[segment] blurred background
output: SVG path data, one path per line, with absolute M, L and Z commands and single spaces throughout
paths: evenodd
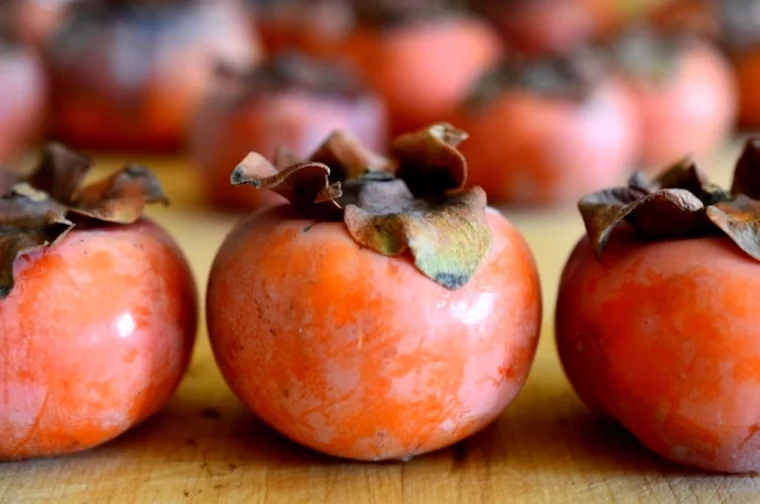
M 704 162 L 712 157 L 737 130 L 753 130 L 760 120 L 760 1 L 744 0 L 132 0 L 0 0 L 0 165 L 23 170 L 42 142 L 55 139 L 94 157 L 128 161 L 151 160 L 154 169 L 180 164 L 188 186 L 196 186 L 197 204 L 228 211 L 246 210 L 268 202 L 262 194 L 228 187 L 228 174 L 249 150 L 270 156 L 281 144 L 306 157 L 332 129 L 348 129 L 369 146 L 382 152 L 394 135 L 438 121 L 448 121 L 471 134 L 461 147 L 469 161 L 471 183 L 485 187 L 492 204 L 537 208 L 572 205 L 583 193 L 624 180 L 633 169 L 657 170 L 689 154 Z
M 92 157 L 97 163 L 96 174 L 132 162 L 144 163 L 158 173 L 173 204 L 170 210 L 150 210 L 171 229 L 189 252 L 201 284 L 218 242 L 240 213 L 277 200 L 265 193 L 229 185 L 229 172 L 252 150 L 271 157 L 278 146 L 286 146 L 305 158 L 333 129 L 347 129 L 370 147 L 382 153 L 394 135 L 438 121 L 448 121 L 471 135 L 461 146 L 469 162 L 470 183 L 484 187 L 491 201 L 519 224 L 536 250 L 545 278 L 553 284 L 568 250 L 583 228 L 574 204 L 584 193 L 624 181 L 633 170 L 656 171 L 689 155 L 705 166 L 732 166 L 727 156 L 738 137 L 760 126 L 760 0 L 131 0 L 0 0 L 0 166 L 25 171 L 36 163 L 38 146 L 55 139 Z M 566 230 L 568 243 L 554 244 L 558 230 Z

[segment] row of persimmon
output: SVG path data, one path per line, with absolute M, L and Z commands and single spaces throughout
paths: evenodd
M 484 190 L 467 184 L 467 161 L 458 148 L 469 135 L 445 122 L 396 136 L 387 156 L 376 154 L 344 130 L 331 133 L 306 159 L 283 147 L 270 159 L 254 151 L 230 168 L 229 183 L 241 191 L 271 191 L 282 200 L 263 203 L 234 227 L 218 250 L 208 280 L 205 310 L 214 357 L 229 387 L 252 412 L 290 439 L 326 454 L 358 460 L 405 459 L 447 446 L 476 433 L 499 417 L 520 391 L 532 365 L 539 338 L 543 306 L 537 268 L 529 246 L 504 215 L 488 206 Z M 586 229 L 563 271 L 556 309 L 556 338 L 562 364 L 579 397 L 591 408 L 616 418 L 656 453 L 681 463 L 712 470 L 738 472 L 760 469 L 757 429 L 758 340 L 755 305 L 760 244 L 760 143 L 749 141 L 737 164 L 731 191 L 709 184 L 691 161 L 675 163 L 654 179 L 637 172 L 626 185 L 585 195 L 578 204 Z M 50 144 L 32 175 L 5 174 L 0 247 L 0 432 L 0 460 L 67 454 L 105 443 L 166 406 L 186 371 L 196 336 L 197 289 L 184 256 L 167 232 L 142 215 L 146 203 L 167 202 L 157 179 L 145 166 L 129 165 L 105 180 L 82 186 L 91 161 L 61 144 Z
M 39 43 L 39 51 L 2 51 L 0 60 L 0 100 L 8 101 L 8 133 L 0 139 L 0 163 L 26 144 L 48 116 L 51 137 L 80 149 L 135 151 L 175 149 L 185 143 L 205 179 L 204 187 L 212 204 L 248 208 L 259 204 L 259 196 L 228 190 L 227 167 L 251 148 L 270 156 L 281 143 L 306 157 L 333 128 L 348 129 L 369 145 L 385 149 L 391 136 L 444 119 L 470 131 L 472 140 L 462 147 L 470 163 L 471 181 L 485 189 L 493 202 L 550 203 L 573 201 L 586 192 L 614 183 L 634 165 L 659 166 L 687 152 L 701 158 L 713 152 L 732 128 L 737 114 L 736 78 L 724 55 L 705 39 L 658 28 L 615 38 L 600 51 L 567 50 L 587 41 L 593 31 L 573 24 L 584 16 L 556 14 L 565 24 L 549 21 L 555 11 L 598 11 L 599 0 L 516 1 L 500 9 L 499 2 L 473 2 L 475 9 L 488 17 L 477 17 L 438 0 L 407 2 L 370 2 L 359 0 L 281 1 L 246 9 L 240 0 L 206 2 L 182 0 L 84 0 L 75 3 Z M 505 40 L 524 55 L 505 62 Z M 212 72 L 216 59 L 226 63 L 219 73 Z M 744 74 L 752 91 L 752 65 Z M 289 48 L 300 51 L 296 57 L 284 51 Z M 8 5 L 35 5 L 17 0 Z M 537 27 L 556 27 L 550 34 Z M 485 19 L 499 20 L 497 29 Z

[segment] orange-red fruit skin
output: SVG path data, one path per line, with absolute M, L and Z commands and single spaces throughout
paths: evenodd
M 179 249 L 164 231 L 144 218 L 134 225 L 93 230 L 74 230 L 52 249 L 18 259 L 15 267 L 16 285 L 10 296 L 0 302 L 0 444 L 0 461 L 67 454 L 97 446 L 117 436 L 161 409 L 176 389 L 189 363 L 196 332 L 197 300 L 192 275 Z
M 716 49 L 705 43 L 699 43 L 686 50 L 681 56 L 674 75 L 662 85 L 629 79 L 629 91 L 638 115 L 641 132 L 641 162 L 646 168 L 658 167 L 671 164 L 687 156 L 692 156 L 701 161 L 714 154 L 732 130 L 737 116 L 738 99 L 737 85 L 728 62 Z
M 760 95 L 758 92 L 758 82 L 760 82 L 760 50 L 756 49 L 749 49 L 734 54 L 732 63 L 738 83 L 739 106 L 738 119 L 738 126 L 744 129 L 755 129 L 760 127 Z
M 29 48 L 15 47 L 0 47 L 0 164 L 12 162 L 39 137 L 44 129 L 47 85 L 42 65 L 38 57 Z
M 469 139 L 459 148 L 467 159 L 469 168 L 468 183 L 486 189 L 490 201 L 520 204 L 567 204 L 589 192 L 621 182 L 630 171 L 636 159 L 639 135 L 633 109 L 624 89 L 616 80 L 609 79 L 594 86 L 585 100 L 577 101 L 570 97 L 550 96 L 518 88 L 505 89 L 500 95 L 480 109 L 462 107 L 452 120 L 453 124 L 469 133 Z
M 271 159 L 279 147 L 287 147 L 301 159 L 305 159 L 335 130 L 347 130 L 364 145 L 375 151 L 383 151 L 386 147 L 388 125 L 384 104 L 374 96 L 346 97 L 320 95 L 301 90 L 283 90 L 271 92 L 264 92 L 236 106 L 219 103 L 215 94 L 209 96 L 194 119 L 189 144 L 191 156 L 202 177 L 205 194 L 209 202 L 216 207 L 235 210 L 254 209 L 285 200 L 272 191 L 258 191 L 230 185 L 230 167 L 234 167 L 250 152 L 258 152 Z
M 482 74 L 502 57 L 502 48 L 498 37 L 486 23 L 477 19 L 452 17 L 447 19 L 418 23 L 388 29 L 359 27 L 349 36 L 341 47 L 342 56 L 355 65 L 368 85 L 385 99 L 392 122 L 392 133 L 397 134 L 421 128 L 449 116 L 469 93 Z
M 586 238 L 582 239 L 569 258 L 561 278 L 556 313 L 556 341 L 563 368 L 581 399 L 591 408 L 614 417 L 652 450 L 667 459 L 705 470 L 725 472 L 759 471 L 760 465 L 760 375 L 760 331 L 756 299 L 760 293 L 760 271 L 757 264 L 726 238 L 716 237 L 649 243 L 638 242 L 627 229 L 616 232 L 599 262 Z
M 541 309 L 539 281 L 531 253 L 517 231 L 497 212 L 489 212 L 489 222 L 495 234 L 492 251 L 468 285 L 456 291 L 448 291 L 420 273 L 406 257 L 391 258 L 360 247 L 351 239 L 342 223 L 322 223 L 285 217 L 287 207 L 276 206 L 247 217 L 228 235 L 215 260 L 208 285 L 207 318 L 212 347 L 221 371 L 232 390 L 256 415 L 292 440 L 326 454 L 358 460 L 401 459 L 445 447 L 489 425 L 517 395 L 531 366 L 539 336 Z

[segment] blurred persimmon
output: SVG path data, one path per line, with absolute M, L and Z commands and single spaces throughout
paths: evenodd
M 0 164 L 11 163 L 37 140 L 43 132 L 45 123 L 45 109 L 47 102 L 47 81 L 41 59 L 32 49 L 22 43 L 17 27 L 12 25 L 12 18 L 8 16 L 8 11 L 0 9 Z
M 449 7 L 442 2 L 424 1 L 403 3 L 387 0 L 380 2 L 360 2 L 355 8 L 356 26 L 341 47 L 341 55 L 356 66 L 367 84 L 384 98 L 387 104 L 394 133 L 417 129 L 449 115 L 460 101 L 466 96 L 481 74 L 502 56 L 502 46 L 497 34 L 486 22 Z
M 574 201 L 586 192 L 618 180 L 633 167 L 638 147 L 638 132 L 634 111 L 623 87 L 616 79 L 608 75 L 596 55 L 577 53 L 571 56 L 545 58 L 524 62 L 510 61 L 499 65 L 484 76 L 475 92 L 461 107 L 451 122 L 469 132 L 471 137 L 461 148 L 469 163 L 470 183 L 484 188 L 492 201 L 526 204 L 565 204 Z
M 362 85 L 350 68 L 338 63 L 321 62 L 291 51 L 278 53 L 265 63 L 247 71 L 220 68 L 217 84 L 206 98 L 193 123 L 190 144 L 191 155 L 204 177 L 204 189 L 210 202 L 216 206 L 231 209 L 253 208 L 282 199 L 272 191 L 246 191 L 231 186 L 229 180 L 231 168 L 250 151 L 257 151 L 272 160 L 282 147 L 299 157 L 307 157 L 333 130 L 346 130 L 370 148 L 380 151 L 384 150 L 388 139 L 386 110 L 382 101 Z
M 635 105 L 641 132 L 641 149 L 640 160 L 644 167 L 656 167 L 672 163 L 689 154 L 700 160 L 715 153 L 732 129 L 736 117 L 737 101 L 736 83 L 728 61 L 713 45 L 697 38 L 678 33 L 636 28 L 627 33 L 618 41 L 613 50 L 614 60 Z
M 94 0 L 74 5 L 61 28 L 46 46 L 52 84 L 52 116 L 54 137 L 76 146 L 99 149 L 175 150 L 180 146 L 192 115 L 213 77 L 213 66 L 219 60 L 237 64 L 247 64 L 259 58 L 258 42 L 251 35 L 241 6 L 234 0 L 211 1 L 207 0 Z

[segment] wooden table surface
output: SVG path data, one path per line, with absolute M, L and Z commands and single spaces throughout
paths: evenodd
M 538 212 L 504 210 L 508 217 L 523 231 L 534 250 L 541 271 L 545 308 L 545 320 L 538 355 L 524 390 L 496 424 L 456 447 L 420 457 L 406 463 L 354 463 L 331 459 L 298 447 L 267 428 L 246 412 L 224 383 L 212 359 L 202 319 L 193 362 L 176 396 L 162 413 L 110 443 L 82 454 L 54 459 L 0 464 L 0 503 L 241 503 L 474 503 L 485 502 L 544 503 L 642 502 L 717 503 L 735 502 L 760 503 L 760 478 L 696 474 L 657 459 L 617 426 L 591 416 L 577 400 L 563 374 L 555 352 L 551 322 L 559 274 L 570 249 L 583 230 L 575 208 Z M 238 216 L 216 214 L 200 207 L 197 182 L 183 160 L 138 159 L 157 169 L 174 204 L 168 209 L 154 208 L 149 213 L 173 233 L 189 257 L 202 294 L 216 248 Z M 719 156 L 717 167 L 729 167 L 740 146 L 737 140 Z M 718 169 L 713 176 L 720 184 L 729 181 L 730 171 Z

